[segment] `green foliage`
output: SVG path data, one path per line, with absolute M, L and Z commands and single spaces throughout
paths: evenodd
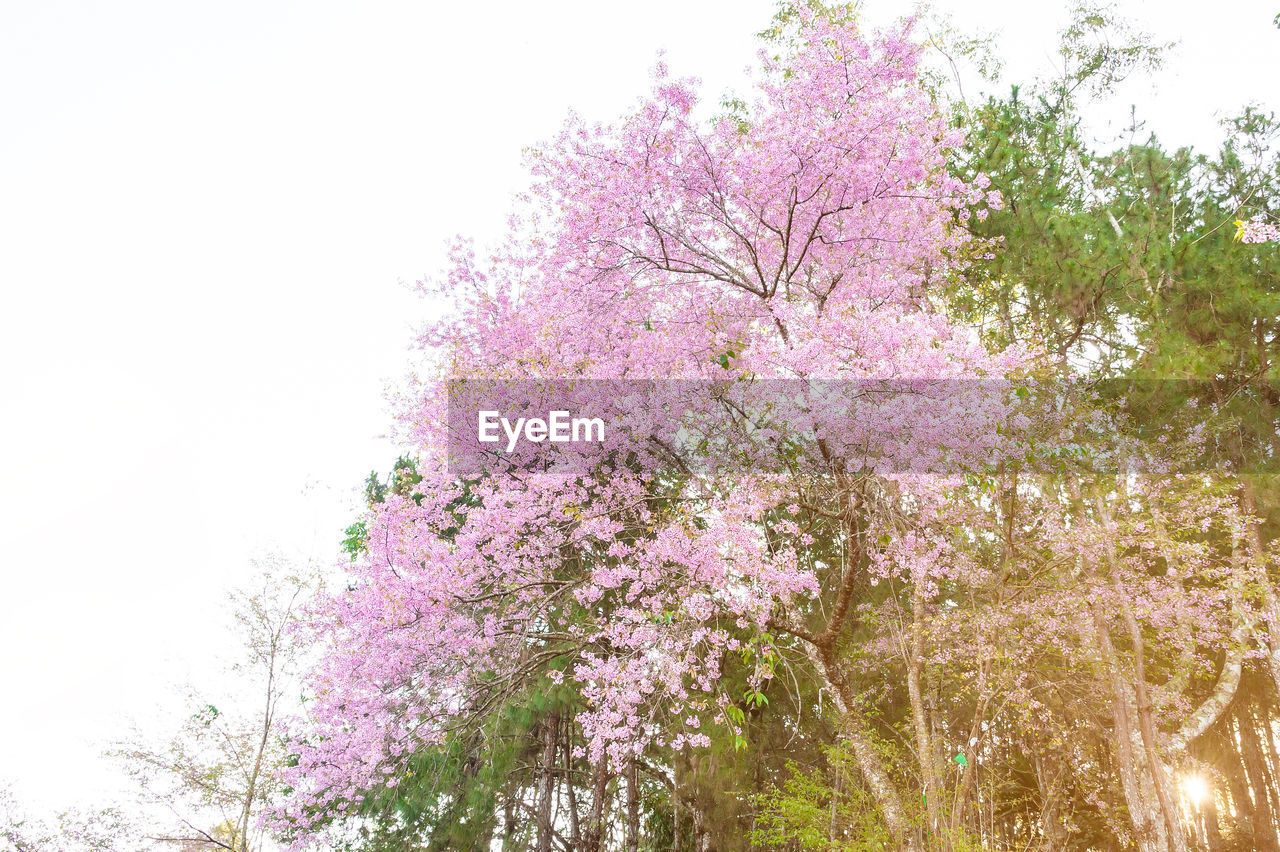
M 371 509 L 386 501 L 389 495 L 404 497 L 420 502 L 422 497 L 414 491 L 415 487 L 423 478 L 418 472 L 416 460 L 402 455 L 396 461 L 391 472 L 385 480 L 372 470 L 364 482 L 364 494 L 367 507 Z M 354 522 L 344 529 L 340 549 L 353 560 L 366 551 L 368 544 L 368 522 L 362 519 Z
M 857 770 L 850 765 L 850 755 L 838 745 L 823 749 L 824 761 L 818 766 L 802 766 L 792 761 L 787 762 L 786 775 L 780 783 L 754 797 L 755 826 L 750 833 L 751 842 L 758 848 L 802 852 L 857 852 L 892 848 L 892 839 L 883 825 L 873 802 L 856 780 Z
M 341 543 L 341 549 L 353 560 L 367 550 L 368 528 L 366 521 L 360 519 L 343 530 L 344 537 Z
M 368 852 L 397 852 L 404 849 L 442 850 L 487 848 L 488 840 L 502 827 L 512 848 L 527 848 L 532 842 L 533 824 L 520 813 L 514 824 L 508 824 L 502 812 L 530 784 L 530 766 L 537 761 L 540 744 L 537 732 L 549 714 L 566 708 L 566 692 L 544 681 L 539 688 L 532 688 L 497 708 L 481 726 L 457 732 L 440 746 L 413 754 L 403 775 L 395 779 L 395 785 L 367 792 L 358 812 L 368 819 L 353 847 Z

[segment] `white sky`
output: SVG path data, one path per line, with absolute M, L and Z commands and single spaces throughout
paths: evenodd
M 666 48 L 673 72 L 700 76 L 713 96 L 740 82 L 774 6 L 767 0 L 652 0 L 644 5 L 591 2 L 394 3 L 0 0 L 0 589 L 0 776 L 37 808 L 94 803 L 122 791 L 122 780 L 97 754 L 131 717 L 146 722 L 172 697 L 168 684 L 199 679 L 226 644 L 223 591 L 248 576 L 250 555 L 269 547 L 326 560 L 354 510 L 356 487 L 370 468 L 386 469 L 395 452 L 377 437 L 389 426 L 381 390 L 404 371 L 409 331 L 424 307 L 399 284 L 438 270 L 449 235 L 496 235 L 522 179 L 520 148 L 551 136 L 570 107 L 591 118 L 612 119 L 643 93 L 656 50 Z M 1216 113 L 1255 100 L 1277 107 L 1280 43 L 1271 2 L 1130 2 L 1119 5 L 1162 39 L 1183 42 L 1158 78 L 1125 91 L 1166 142 L 1217 145 Z M 1056 4 L 1003 0 L 942 0 L 958 22 L 999 32 L 1011 79 L 1045 68 L 1065 12 Z M 870 16 L 885 21 L 908 9 L 905 4 L 870 0 Z

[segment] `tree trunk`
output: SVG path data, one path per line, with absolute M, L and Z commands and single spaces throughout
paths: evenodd
M 1280 789 L 1276 785 L 1280 780 L 1280 755 L 1277 751 L 1273 728 L 1273 721 L 1270 716 L 1269 708 L 1265 698 L 1261 698 L 1254 706 L 1257 723 L 1257 729 L 1263 733 L 1262 742 L 1265 747 L 1266 763 L 1272 783 L 1271 789 L 1273 794 L 1280 797 Z M 1273 798 L 1272 804 L 1273 812 L 1280 812 L 1280 800 Z
M 1140 747 L 1141 741 L 1132 726 L 1130 708 L 1133 703 L 1129 688 L 1122 678 L 1100 605 L 1095 598 L 1091 604 L 1092 624 L 1095 643 L 1111 686 L 1117 768 L 1135 834 L 1135 842 L 1141 852 L 1162 852 L 1167 848 L 1164 820 L 1145 793 L 1140 778 L 1141 771 L 1135 757 L 1135 745 Z
M 1240 751 L 1253 795 L 1253 806 L 1252 823 L 1254 848 L 1262 852 L 1274 852 L 1278 849 L 1276 829 L 1268 794 L 1268 780 L 1263 756 L 1251 715 L 1237 703 L 1235 714 L 1239 737 Z
M 678 760 L 672 762 L 672 780 L 671 793 L 672 815 L 672 831 L 673 835 L 672 852 L 683 852 L 683 839 L 680 816 L 681 811 L 680 802 L 680 764 Z
M 505 797 L 503 812 L 503 835 L 502 850 L 514 850 L 517 823 L 515 813 L 516 801 L 514 791 Z
M 639 842 L 639 808 L 640 796 L 638 784 L 638 773 L 636 760 L 633 755 L 628 761 L 627 768 L 627 792 L 626 807 L 627 811 L 626 824 L 626 852 L 638 852 Z
M 608 791 L 609 774 L 607 761 L 603 760 L 594 768 L 591 810 L 587 829 L 583 834 L 583 852 L 602 852 L 603 847 L 606 811 L 605 807 Z
M 1230 717 L 1216 729 L 1222 732 L 1215 738 L 1218 746 L 1216 763 L 1226 777 L 1236 813 L 1235 832 L 1252 825 L 1254 810 L 1252 799 L 1239 750 L 1236 744 Z
M 555 767 L 558 748 L 558 715 L 553 711 L 544 720 L 543 733 L 542 773 L 540 780 L 540 788 L 536 814 L 537 838 L 537 852 L 550 852 L 552 847 L 553 833 L 552 794 L 556 784 Z
M 1223 839 L 1220 832 L 1218 821 L 1218 814 L 1216 802 L 1216 790 L 1211 789 L 1210 793 L 1202 804 L 1201 808 L 1205 834 L 1209 852 L 1219 852 L 1223 847 Z
M 1185 852 L 1186 846 L 1184 831 L 1174 799 L 1169 779 L 1159 752 L 1150 701 L 1145 682 L 1145 646 L 1140 626 L 1129 607 L 1123 606 L 1122 614 L 1130 634 L 1135 662 L 1135 680 L 1137 711 L 1143 749 L 1154 789 L 1168 832 L 1169 848 L 1176 852 Z
M 1059 782 L 1062 771 L 1053 755 L 1042 755 L 1032 750 L 1033 763 L 1041 800 L 1041 811 L 1040 826 L 1045 849 L 1056 852 L 1065 848 L 1067 839 L 1058 800 Z
M 861 774 L 871 793 L 897 845 L 910 850 L 918 847 L 897 791 L 873 744 L 864 732 L 861 720 L 851 711 L 852 701 L 834 666 L 833 651 L 830 646 L 821 649 L 806 641 L 805 648 L 817 673 L 827 687 L 842 718 L 842 737 L 850 749 Z
M 1202 735 L 1226 712 L 1237 692 L 1241 678 L 1245 653 L 1249 645 L 1249 638 L 1254 628 L 1252 622 L 1242 618 L 1230 636 L 1224 659 L 1223 667 L 1213 692 L 1186 720 L 1170 740 L 1169 751 L 1172 755 L 1186 747 L 1189 743 Z
M 565 735 L 560 738 L 563 745 L 564 767 L 570 822 L 570 837 L 573 850 L 583 848 L 583 844 L 576 791 L 576 782 L 574 774 L 573 737 L 575 725 L 571 716 L 565 726 Z
M 701 808 L 694 804 L 691 808 L 693 821 L 694 841 L 694 852 L 709 852 L 711 844 L 710 836 L 705 824 L 705 816 Z
M 922 594 L 917 586 L 912 595 L 912 616 L 910 657 L 907 662 L 907 681 L 918 760 L 924 785 L 927 825 L 927 836 L 931 838 L 939 834 L 941 815 L 941 783 L 926 711 L 923 704 L 920 685 L 924 651 L 924 603 Z

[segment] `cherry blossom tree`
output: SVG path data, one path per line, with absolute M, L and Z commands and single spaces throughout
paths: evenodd
M 844 19 L 801 14 L 795 48 L 783 59 L 762 56 L 755 99 L 708 119 L 700 113 L 694 84 L 657 69 L 653 92 L 615 127 L 572 121 L 554 142 L 530 155 L 534 185 L 504 247 L 484 259 L 459 242 L 448 274 L 427 289 L 454 306 L 422 339 L 428 362 L 399 414 L 419 459 L 414 492 L 389 495 L 372 509 L 350 588 L 317 608 L 310 629 L 328 652 L 312 675 L 308 724 L 299 728 L 293 802 L 278 815 L 303 831 L 358 812 L 363 800 L 406 779 L 410 757 L 533 682 L 571 683 L 580 695 L 578 752 L 602 773 L 628 775 L 645 748 L 696 749 L 708 743 L 708 726 L 736 726 L 733 698 L 720 690 L 721 660 L 730 651 L 766 658 L 777 636 L 797 646 L 839 713 L 841 736 L 892 835 L 910 844 L 912 814 L 885 764 L 842 662 L 860 587 L 873 572 L 902 572 L 924 587 L 946 564 L 928 535 L 901 534 L 912 519 L 944 512 L 957 458 L 982 458 L 999 447 L 1006 410 L 989 386 L 1026 361 L 1020 351 L 992 355 L 938 307 L 934 295 L 977 250 L 953 224 L 1000 202 L 982 177 L 967 186 L 946 173 L 947 153 L 961 138 L 942 123 L 916 79 L 918 50 L 906 29 L 866 37 Z M 495 463 L 469 476 L 450 468 L 449 383 L 522 380 L 631 382 L 680 379 L 680 396 L 641 407 L 676 409 L 696 439 L 677 446 L 646 433 L 637 414 L 618 453 L 566 475 Z M 774 416 L 768 382 L 823 383 L 844 393 L 812 394 L 786 416 Z M 822 518 L 838 558 L 818 559 L 804 519 Z M 552 826 L 543 826 L 538 847 L 549 848 Z M 772 676 L 762 661 L 753 683 Z

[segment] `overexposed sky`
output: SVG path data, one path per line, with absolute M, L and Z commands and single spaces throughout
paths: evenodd
M 552 135 L 570 108 L 588 117 L 611 120 L 643 93 L 656 52 L 664 47 L 673 73 L 700 76 L 712 97 L 740 84 L 775 5 L 769 0 L 653 0 L 647 4 L 362 2 L 0 0 L 0 614 L 0 776 L 36 807 L 94 803 L 121 791 L 121 777 L 96 755 L 131 717 L 146 723 L 172 697 L 168 684 L 199 679 L 226 644 L 224 590 L 248 577 L 250 556 L 267 548 L 327 560 L 355 508 L 357 487 L 370 468 L 386 469 L 395 451 L 378 437 L 389 425 L 381 391 L 404 370 L 410 331 L 425 307 L 401 285 L 440 268 L 445 240 L 456 233 L 496 236 L 522 180 L 520 149 Z M 1168 144 L 1216 145 L 1216 114 L 1255 100 L 1279 107 L 1280 36 L 1272 3 L 1128 2 L 1118 5 L 1161 39 L 1182 41 L 1155 82 L 1134 82 L 1123 94 Z M 1055 33 L 1066 17 L 1060 4 L 982 0 L 939 0 L 959 24 L 996 32 L 1013 80 L 1050 68 Z M 910 10 L 906 4 L 869 0 L 868 16 L 884 22 Z M 1123 101 L 1094 115 L 1099 128 L 1128 114 Z

